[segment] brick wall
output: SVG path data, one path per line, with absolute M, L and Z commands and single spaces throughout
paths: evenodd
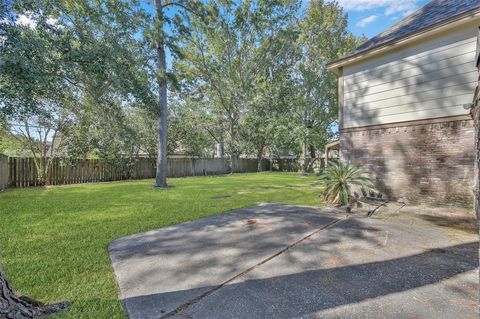
M 377 129 L 369 129 L 352 132 L 344 132 L 340 133 L 341 153 L 341 159 L 363 166 L 371 174 L 371 178 L 375 181 L 378 189 L 392 199 L 404 199 L 414 203 L 447 204 L 472 207 L 473 199 L 474 171 L 474 131 L 473 120 L 459 120 L 436 123 L 416 125 L 405 124 L 402 126 Z

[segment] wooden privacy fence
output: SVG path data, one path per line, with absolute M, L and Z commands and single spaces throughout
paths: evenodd
M 275 159 L 270 162 L 271 170 L 275 171 L 290 172 L 298 172 L 301 168 L 301 164 L 299 160 L 295 159 Z M 307 173 L 312 173 L 323 167 L 324 167 L 324 158 L 318 158 L 314 159 L 306 158 Z
M 9 184 L 8 165 L 8 157 L 4 155 L 0 154 L 0 191 L 5 189 L 7 188 Z
M 51 163 L 47 180 L 47 185 L 60 185 L 134 179 L 141 179 L 154 178 L 156 171 L 155 161 L 147 158 L 139 158 L 114 165 L 97 159 L 90 159 L 70 161 L 54 158 Z M 213 175 L 235 173 L 257 172 L 258 166 L 258 159 L 237 159 L 233 160 L 208 158 L 168 158 L 167 177 L 179 177 Z M 36 166 L 33 158 L 6 157 L 0 154 L 0 190 L 9 187 L 20 187 L 41 186 L 42 184 L 38 177 Z M 262 160 L 261 170 L 270 170 L 269 160 Z

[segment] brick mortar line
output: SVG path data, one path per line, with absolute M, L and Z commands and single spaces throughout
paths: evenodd
M 336 220 L 315 230 L 309 234 L 291 244 L 274 254 L 242 272 L 236 275 L 225 281 L 219 285 L 209 290 L 197 297 L 191 300 L 186 302 L 175 309 L 160 317 L 159 319 L 166 319 L 171 318 L 176 315 L 188 309 L 192 305 L 197 303 L 206 297 L 230 283 L 237 279 L 242 277 L 260 266 L 281 255 L 287 251 L 308 239 L 324 230 L 332 227 L 343 221 L 347 220 L 350 217 L 346 216 Z

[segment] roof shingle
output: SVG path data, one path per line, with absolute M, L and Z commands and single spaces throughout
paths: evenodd
M 480 0 L 433 0 L 401 21 L 385 31 L 370 39 L 349 53 L 345 58 L 369 50 L 386 43 L 417 32 L 432 25 L 476 9 L 480 8 Z

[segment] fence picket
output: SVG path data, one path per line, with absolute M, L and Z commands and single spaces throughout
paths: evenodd
M 58 185 L 99 182 L 129 179 L 142 179 L 155 178 L 156 172 L 155 162 L 148 158 L 138 158 L 128 168 L 128 172 L 119 165 L 115 165 L 96 159 L 77 160 L 72 162 L 65 162 L 58 158 L 52 159 L 47 184 L 52 185 Z M 168 158 L 167 167 L 167 178 L 179 177 L 213 175 L 235 173 L 257 172 L 258 167 L 258 159 L 235 159 L 231 160 L 223 158 Z M 0 187 L 17 187 L 17 188 L 41 185 L 33 158 L 7 157 L 0 154 L 0 174 L 5 171 L 0 177 Z M 299 166 L 297 160 L 291 159 L 283 160 L 262 160 L 261 166 L 263 170 L 298 171 Z

